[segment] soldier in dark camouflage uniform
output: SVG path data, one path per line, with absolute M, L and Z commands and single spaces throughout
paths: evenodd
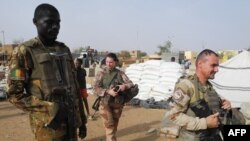
M 77 141 L 77 128 L 81 127 L 79 136 L 83 139 L 86 135 L 86 118 L 82 110 L 82 101 L 80 97 L 79 89 L 75 79 L 75 71 L 72 56 L 69 48 L 62 43 L 56 41 L 57 36 L 60 28 L 60 16 L 58 11 L 54 6 L 47 4 L 41 4 L 36 8 L 33 21 L 37 29 L 38 37 L 32 39 L 23 43 L 14 49 L 9 66 L 8 79 L 8 100 L 17 107 L 29 113 L 31 126 L 32 130 L 35 135 L 35 139 L 39 141 Z
M 95 78 L 93 86 L 94 90 L 94 94 L 95 94 L 101 97 L 101 99 L 99 109 L 100 114 L 102 118 L 105 129 L 106 135 L 106 140 L 109 141 L 116 141 L 116 135 L 119 119 L 122 113 L 123 107 L 124 106 L 123 97 L 118 93 L 124 91 L 132 87 L 133 85 L 132 81 L 130 81 L 123 71 L 120 70 L 116 68 L 118 61 L 117 57 L 114 53 L 110 53 L 105 57 L 106 65 L 101 71 L 99 71 Z M 116 89 L 115 86 L 119 86 Z
M 221 124 L 225 124 L 226 119 L 221 118 L 227 116 L 231 109 L 231 105 L 229 101 L 224 99 L 221 99 L 215 91 L 212 86 L 208 79 L 213 79 L 216 72 L 218 72 L 219 58 L 217 54 L 211 50 L 206 49 L 201 52 L 197 57 L 196 64 L 196 73 L 193 75 L 181 80 L 176 84 L 175 91 L 172 98 L 173 102 L 173 107 L 165 114 L 168 116 L 169 120 L 178 125 L 181 129 L 180 135 L 184 140 L 191 141 L 221 141 L 220 130 Z M 221 115 L 222 113 L 227 115 Z

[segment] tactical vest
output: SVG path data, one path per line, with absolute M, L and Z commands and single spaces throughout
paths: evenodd
M 123 82 L 123 81 L 119 74 L 119 70 L 117 69 L 115 69 L 111 71 L 105 70 L 103 71 L 105 71 L 104 74 L 102 81 L 103 88 L 107 89 L 115 86 L 116 85 L 122 84 Z
M 115 87 L 117 85 L 123 84 L 124 81 L 123 80 L 119 74 L 119 70 L 115 68 L 114 70 L 110 71 L 105 68 L 104 71 L 104 75 L 102 79 L 102 84 L 103 88 L 107 89 L 111 89 Z M 115 97 L 114 97 L 110 95 L 105 95 L 103 99 L 104 103 L 104 104 L 108 105 L 109 104 L 124 104 L 125 100 L 124 96 L 121 94 L 119 94 Z
M 50 97 L 53 95 L 53 91 L 58 88 L 66 88 L 70 87 L 70 90 L 74 97 L 72 98 L 77 99 L 76 94 L 76 85 L 73 75 L 75 75 L 72 64 L 73 61 L 71 57 L 70 58 L 70 53 L 67 47 L 62 43 L 57 43 L 56 46 L 52 47 L 44 47 L 41 42 L 37 39 L 34 39 L 24 43 L 24 45 L 27 49 L 31 56 L 34 66 L 32 70 L 32 72 L 28 79 L 30 83 L 27 91 L 31 93 L 40 99 L 45 100 L 51 101 Z
M 220 112 L 221 106 L 221 100 L 217 93 L 216 92 L 212 87 L 212 85 L 208 82 L 209 83 L 205 86 L 202 86 L 199 82 L 199 81 L 196 75 L 195 76 L 191 76 L 187 78 L 193 83 L 195 90 L 193 95 L 191 95 L 190 103 L 190 107 L 197 105 L 199 102 L 200 101 L 204 101 L 207 105 L 209 109 L 208 110 L 210 111 L 206 111 L 207 115 L 209 115 L 213 113 Z
M 203 86 L 200 84 L 198 79 L 196 75 L 192 76 L 189 76 L 188 78 L 192 83 L 193 84 L 195 89 L 193 95 L 190 96 L 190 104 L 186 114 L 190 116 L 195 116 L 201 118 L 205 118 L 210 115 L 217 112 L 221 113 L 221 99 L 212 87 L 213 86 L 209 83 L 205 86 Z M 198 131 L 194 133 L 198 136 L 201 141 L 208 141 L 212 140 L 216 141 L 220 141 L 221 139 L 219 135 L 220 130 L 216 128 L 214 129 L 207 129 L 202 131 Z
M 31 112 L 31 117 L 37 117 L 35 118 L 31 118 L 32 129 L 36 129 L 34 122 L 39 121 L 39 125 L 43 122 L 44 126 L 50 125 L 52 123 L 58 123 L 53 127 L 58 127 L 59 124 L 64 123 L 70 121 L 73 128 L 78 127 L 84 122 L 81 118 L 80 113 L 79 106 L 79 99 L 80 95 L 77 95 L 77 85 L 74 74 L 75 75 L 73 61 L 69 49 L 62 43 L 56 42 L 54 46 L 49 47 L 45 47 L 42 43 L 38 38 L 34 38 L 24 43 L 18 48 L 21 54 L 26 55 L 18 58 L 19 67 L 24 67 L 26 71 L 25 73 L 24 88 L 28 94 L 32 95 L 28 101 L 27 106 L 33 109 L 30 111 L 38 111 L 36 112 Z M 65 113 L 61 119 L 56 117 L 61 117 L 61 113 Z M 61 108 L 65 105 L 66 108 Z M 61 121 L 59 122 L 52 122 L 54 121 Z M 39 115 L 45 115 L 40 117 Z M 41 112 L 42 114 L 38 113 Z

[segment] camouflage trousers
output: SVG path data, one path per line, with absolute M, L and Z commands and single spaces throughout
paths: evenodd
M 106 137 L 106 141 L 116 141 L 116 134 L 119 121 L 119 119 L 121 116 L 123 108 L 123 105 L 119 104 L 111 104 L 107 105 L 102 101 L 100 101 L 99 111 L 102 119 L 105 130 Z
M 45 121 L 44 123 L 43 119 L 46 118 L 46 114 L 41 112 L 34 112 L 30 114 L 30 123 L 32 131 L 35 135 L 35 139 L 38 141 L 69 141 L 67 134 L 67 129 L 66 124 L 63 124 L 56 130 L 46 127 L 45 126 Z M 76 139 L 73 141 L 77 141 L 77 138 Z M 77 137 L 77 135 L 75 136 Z

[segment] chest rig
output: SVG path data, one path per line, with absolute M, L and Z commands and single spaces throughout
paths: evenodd
M 191 81 L 194 86 L 194 91 L 193 95 L 191 95 L 190 105 L 189 108 L 191 108 L 196 115 L 197 116 L 201 118 L 203 117 L 207 117 L 209 115 L 213 113 L 220 112 L 221 106 L 221 100 L 217 93 L 216 92 L 212 87 L 212 86 L 208 81 L 208 84 L 204 86 L 200 84 L 200 83 L 196 75 L 193 76 L 188 78 Z M 203 114 L 199 113 L 203 110 L 204 111 L 206 112 Z M 195 110 L 199 111 L 197 114 L 194 110 L 195 107 Z
M 102 81 L 103 88 L 108 89 L 110 88 L 111 89 L 115 87 L 117 85 L 119 85 L 123 83 L 123 81 L 120 75 L 119 74 L 119 70 L 115 69 L 110 71 L 105 69 L 104 75 Z M 109 104 L 124 104 L 125 100 L 124 95 L 123 95 L 119 93 L 118 94 L 118 95 L 114 97 L 110 95 L 105 95 L 103 99 L 104 100 L 104 104 L 108 105 Z
M 115 86 L 123 83 L 123 81 L 120 75 L 119 74 L 119 70 L 115 68 L 116 69 L 110 70 L 109 70 L 106 68 L 105 67 L 103 76 L 102 80 L 102 84 L 103 88 L 107 89 L 109 88 L 113 88 Z
M 69 55 L 68 49 L 63 45 L 65 44 L 59 43 L 56 44 L 52 47 L 45 47 L 38 41 L 32 41 L 34 42 L 29 42 L 25 44 L 24 45 L 28 48 L 26 49 L 30 52 L 32 61 L 33 61 L 34 67 L 30 76 L 29 75 L 30 82 L 33 87 L 39 87 L 40 91 L 40 93 L 36 91 L 32 92 L 32 90 L 31 89 L 31 93 L 35 95 L 39 98 L 44 100 L 53 101 L 51 98 L 55 90 L 61 89 L 71 93 L 76 93 L 76 88 L 74 84 L 75 84 L 73 77 L 74 73 L 72 64 L 72 60 Z
M 220 98 L 216 92 L 212 87 L 212 86 L 208 81 L 208 84 L 203 86 L 199 81 L 197 76 L 195 75 L 193 76 L 188 78 L 193 84 L 195 89 L 193 95 L 191 95 L 191 99 L 189 107 L 187 113 L 187 115 L 196 116 L 200 118 L 205 118 L 214 113 L 219 112 L 221 117 L 222 110 L 221 109 L 221 103 L 222 103 Z M 212 140 L 217 141 L 221 141 L 221 139 L 219 135 L 220 129 L 218 128 L 211 128 L 204 130 L 200 131 L 196 131 L 196 134 L 199 136 L 200 140 L 201 141 L 210 141 Z

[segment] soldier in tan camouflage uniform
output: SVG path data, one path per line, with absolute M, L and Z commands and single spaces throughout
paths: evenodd
M 216 72 L 218 72 L 219 59 L 217 54 L 213 51 L 208 49 L 204 49 L 197 57 L 196 64 L 196 73 L 193 75 L 181 80 L 176 84 L 175 91 L 172 98 L 173 103 L 173 107 L 166 113 L 170 121 L 181 127 L 180 136 L 183 140 L 198 141 L 221 141 L 220 128 L 221 124 L 227 124 L 223 122 L 226 120 L 220 117 L 226 115 L 231 115 L 229 114 L 231 107 L 230 101 L 220 98 L 213 88 L 211 84 L 208 80 L 214 78 Z M 224 113 L 224 115 L 220 114 Z
M 100 114 L 102 118 L 105 129 L 106 135 L 106 140 L 109 141 L 116 141 L 116 135 L 119 119 L 122 113 L 123 108 L 124 104 L 124 100 L 122 96 L 118 95 L 120 91 L 124 91 L 132 87 L 133 85 L 132 81 L 130 81 L 123 71 L 118 70 L 116 66 L 118 62 L 117 56 L 113 53 L 109 53 L 105 58 L 106 62 L 106 67 L 105 67 L 100 71 L 97 74 L 93 85 L 95 94 L 101 97 L 101 99 L 99 109 Z M 119 86 L 117 87 L 115 89 L 115 86 Z
M 35 135 L 35 139 L 39 141 L 77 141 L 77 128 L 80 127 L 79 136 L 83 139 L 86 135 L 86 118 L 83 109 L 78 86 L 75 79 L 75 72 L 73 60 L 69 48 L 62 43 L 56 41 L 57 36 L 60 28 L 60 16 L 58 11 L 54 6 L 47 4 L 41 4 L 36 8 L 33 21 L 37 29 L 38 37 L 32 39 L 23 43 L 14 49 L 11 60 L 9 65 L 10 69 L 8 76 L 8 88 L 7 92 L 9 101 L 17 107 L 29 113 L 31 126 L 32 130 Z

